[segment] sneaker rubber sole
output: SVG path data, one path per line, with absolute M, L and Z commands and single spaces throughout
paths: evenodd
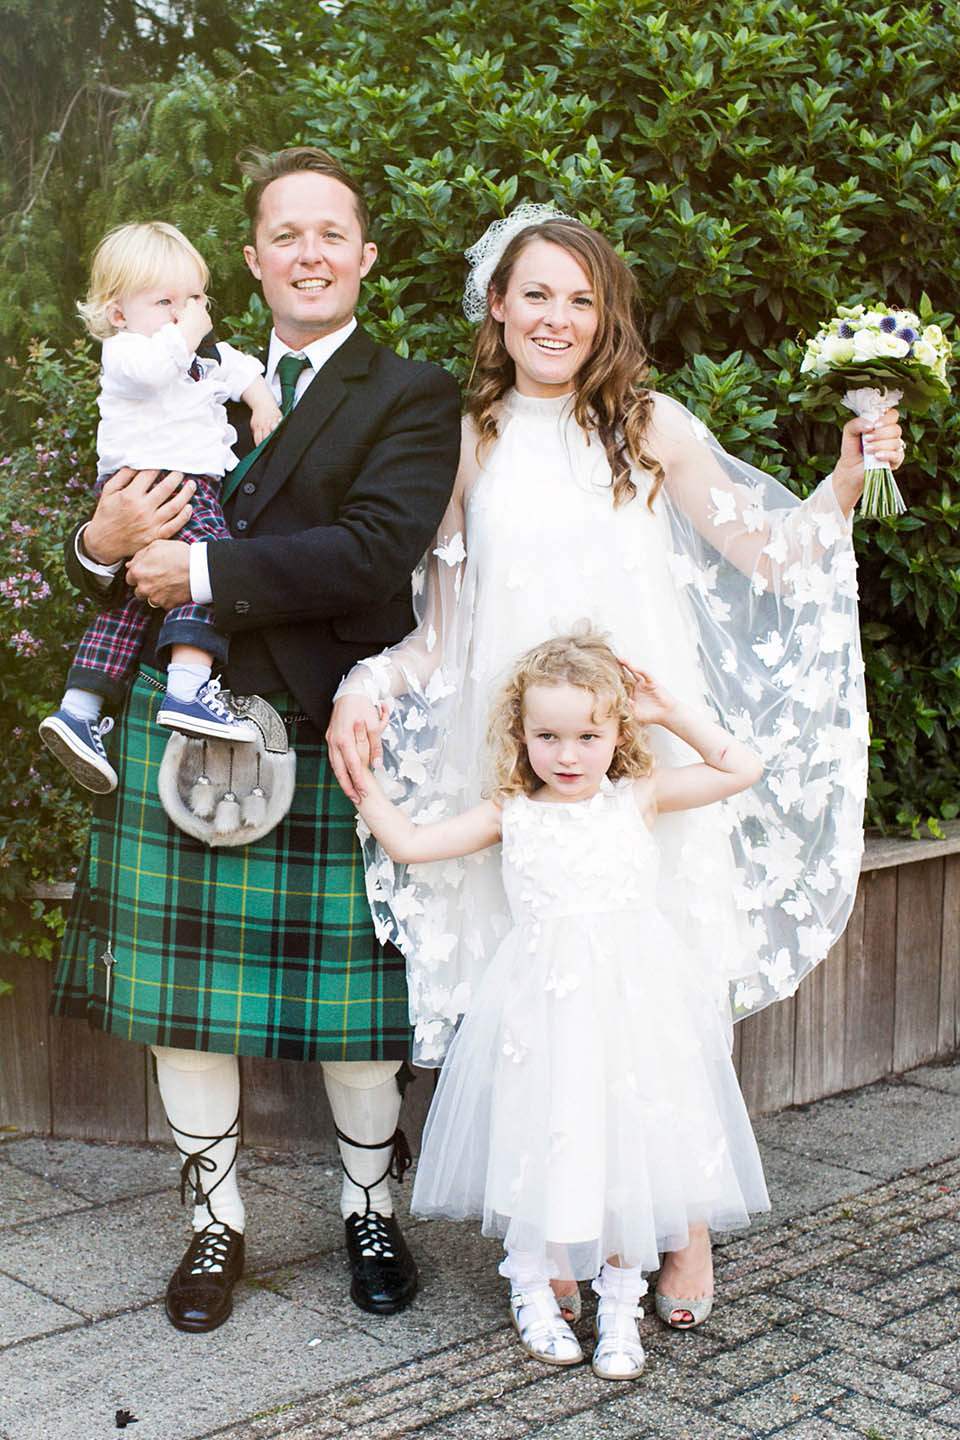
M 107 794 L 116 789 L 118 782 L 117 774 L 109 762 L 100 760 L 91 754 L 87 747 L 80 747 L 80 743 L 71 731 L 54 715 L 43 720 L 39 727 L 39 734 L 44 744 L 63 766 L 85 789 L 97 794 Z

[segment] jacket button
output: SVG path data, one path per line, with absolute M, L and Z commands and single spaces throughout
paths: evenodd
M 255 483 L 248 481 L 242 485 L 243 493 L 250 495 L 254 494 L 257 488 Z
M 235 524 L 235 529 L 241 533 L 248 528 L 248 521 L 244 519 L 238 519 Z
M 242 600 L 238 600 L 234 602 L 234 609 L 236 614 L 245 614 L 249 612 L 250 608 L 249 602 Z

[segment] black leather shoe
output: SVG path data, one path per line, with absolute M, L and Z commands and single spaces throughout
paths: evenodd
M 171 1278 L 166 1291 L 165 1312 L 172 1325 L 179 1330 L 195 1333 L 211 1331 L 225 1322 L 232 1312 L 232 1288 L 244 1269 L 244 1236 L 217 1221 L 196 1234 L 181 1262 Z
M 395 1219 L 370 1210 L 366 1216 L 350 1215 L 345 1222 L 347 1250 L 352 1272 L 351 1298 L 360 1309 L 377 1314 L 388 1315 L 404 1310 L 414 1297 L 418 1286 L 418 1270 Z

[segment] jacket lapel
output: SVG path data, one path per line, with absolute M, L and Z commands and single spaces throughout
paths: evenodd
M 256 501 L 251 508 L 251 518 L 255 517 L 281 488 L 304 454 L 325 427 L 335 422 L 336 414 L 348 393 L 349 385 L 363 380 L 367 375 L 376 346 L 359 326 L 322 367 L 283 424 L 276 440 L 253 465 L 250 472 L 257 483 Z

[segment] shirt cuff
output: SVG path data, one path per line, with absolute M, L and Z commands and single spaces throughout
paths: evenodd
M 199 541 L 189 545 L 189 587 L 193 603 L 210 605 L 213 599 L 207 556 L 207 542 Z
M 124 562 L 120 561 L 112 565 L 104 565 L 94 561 L 86 553 L 82 546 L 82 537 L 87 527 L 86 523 L 78 531 L 75 538 L 75 550 L 76 558 L 85 570 L 106 580 L 112 580 L 120 571 Z

